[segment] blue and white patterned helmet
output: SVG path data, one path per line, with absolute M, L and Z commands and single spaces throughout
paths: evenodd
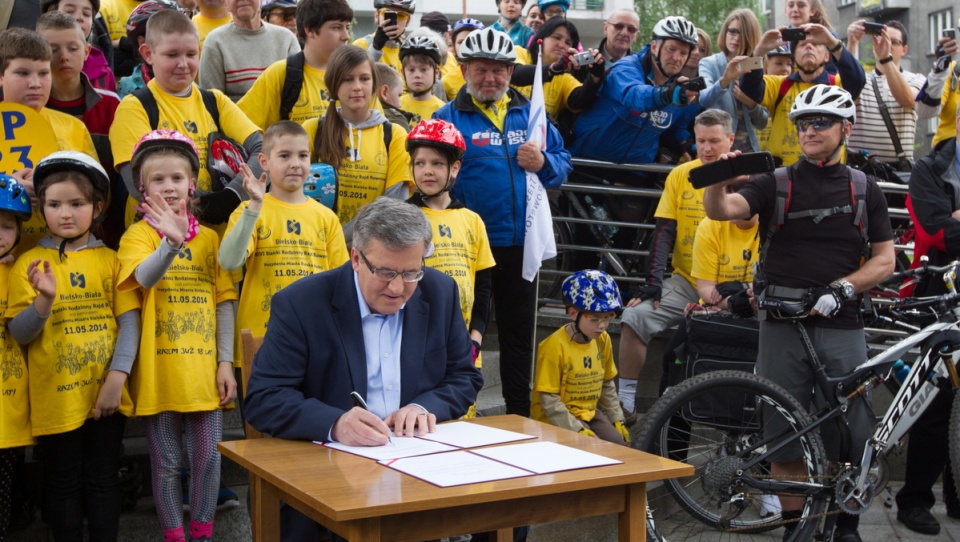
M 562 285 L 562 294 L 565 301 L 580 310 L 590 312 L 607 312 L 618 311 L 623 307 L 618 286 L 614 280 L 607 273 L 597 270 L 584 270 L 576 272 L 565 280 Z
M 333 167 L 324 163 L 311 163 L 310 173 L 303 186 L 304 194 L 309 198 L 314 199 L 325 206 L 331 209 L 335 208 L 337 197 L 337 174 Z

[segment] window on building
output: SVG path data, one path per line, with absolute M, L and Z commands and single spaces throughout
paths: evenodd
M 838 7 L 842 7 L 855 4 L 856 0 L 838 0 L 837 3 Z
M 942 34 L 943 30 L 950 28 L 954 28 L 952 10 L 948 8 L 944 10 L 933 13 L 928 16 L 930 33 L 929 36 L 929 48 L 928 50 L 931 54 L 935 51 L 937 43 Z

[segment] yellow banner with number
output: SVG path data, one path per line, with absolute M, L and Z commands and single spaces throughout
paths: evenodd
M 19 104 L 8 102 L 0 102 L 0 173 L 13 173 L 22 169 L 35 167 L 39 160 L 57 150 L 57 141 L 51 125 L 35 110 Z

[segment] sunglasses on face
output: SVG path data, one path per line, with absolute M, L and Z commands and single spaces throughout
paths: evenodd
M 285 21 L 289 21 L 295 19 L 296 14 L 295 10 L 275 10 L 268 13 L 268 17 L 281 17 Z
M 609 324 L 614 317 L 613 315 L 607 316 L 598 316 L 586 313 L 582 313 L 584 318 L 588 321 L 592 323 L 599 324 Z
M 405 12 L 395 12 L 384 10 L 380 11 L 381 18 L 388 13 L 394 13 L 396 16 L 398 21 L 406 21 L 410 19 L 410 14 Z
M 821 132 L 827 130 L 841 121 L 839 119 L 828 117 L 814 117 L 812 118 L 798 119 L 795 124 L 799 132 L 805 132 L 812 126 L 816 132 Z
M 639 28 L 627 24 L 621 23 L 612 23 L 611 26 L 618 32 L 623 31 L 625 28 L 629 34 L 636 34 L 639 30 Z

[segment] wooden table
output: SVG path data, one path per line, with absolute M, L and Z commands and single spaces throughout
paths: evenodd
M 694 467 L 513 415 L 478 418 L 473 423 L 519 432 L 622 461 L 621 464 L 445 488 L 441 488 L 383 466 L 372 460 L 309 443 L 268 438 L 219 443 L 221 453 L 250 471 L 257 497 L 251 504 L 255 542 L 279 542 L 279 501 L 285 502 L 351 542 L 383 541 L 414 542 L 473 532 L 493 532 L 498 542 L 512 542 L 512 527 L 615 513 L 619 513 L 619 541 L 645 541 L 646 482 L 691 475 Z

